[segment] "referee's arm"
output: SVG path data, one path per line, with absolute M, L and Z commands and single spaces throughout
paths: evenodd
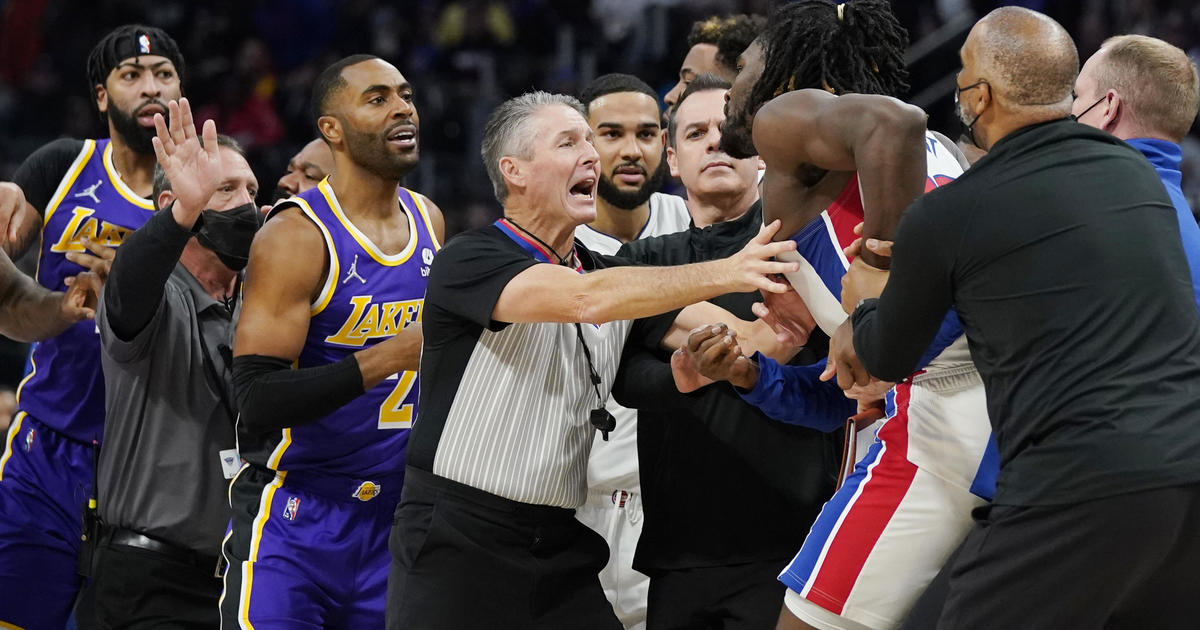
M 564 266 L 545 264 L 531 265 L 507 282 L 493 308 L 492 320 L 510 323 L 546 322 L 576 322 L 597 324 L 652 316 L 728 293 L 756 291 L 784 292 L 790 287 L 769 278 L 773 274 L 795 271 L 796 264 L 771 260 L 774 256 L 796 247 L 793 241 L 769 242 L 776 226 L 767 226 L 738 253 L 721 260 L 666 267 L 628 266 L 601 269 L 587 274 L 580 274 Z

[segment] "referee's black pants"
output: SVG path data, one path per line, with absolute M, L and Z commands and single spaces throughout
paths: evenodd
M 954 566 L 950 570 L 950 593 L 937 627 L 941 630 L 1054 630 L 1195 629 L 1200 621 L 1200 483 L 1131 493 L 1073 504 L 1050 506 L 986 506 L 976 511 L 976 523 L 959 550 Z
M 574 518 L 574 510 L 516 502 L 408 466 L 402 495 L 389 541 L 392 558 L 388 587 L 387 628 L 398 630 L 445 630 L 453 628 L 494 628 L 500 630 L 621 630 L 621 626 L 605 596 L 597 575 L 608 560 L 607 544 L 600 536 Z
M 217 630 L 220 626 L 218 602 L 222 589 L 222 580 L 215 576 L 217 556 L 208 557 L 182 549 L 166 553 L 114 543 L 107 534 L 94 550 L 92 579 L 83 591 L 75 611 L 77 627 L 81 630 L 108 630 L 112 629 L 147 630 Z

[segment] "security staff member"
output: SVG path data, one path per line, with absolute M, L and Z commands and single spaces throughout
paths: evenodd
M 836 362 L 839 384 L 864 383 L 868 372 L 884 380 L 904 379 L 927 347 L 951 303 L 959 314 L 985 387 L 1001 463 L 994 504 L 978 515 L 951 571 L 950 594 L 939 628 L 1097 628 L 1190 627 L 1200 612 L 1193 586 L 1200 574 L 1200 456 L 1200 407 L 1200 323 L 1174 209 L 1152 167 L 1136 150 L 1112 136 L 1068 119 L 1078 58 L 1069 34 L 1050 18 L 1020 7 L 996 9 L 974 26 L 961 52 L 963 68 L 957 79 L 961 115 L 973 140 L 990 152 L 961 178 L 918 199 L 904 214 L 896 234 L 891 275 L 880 298 L 864 300 L 832 339 L 830 365 Z M 858 292 L 856 277 L 848 275 L 842 295 Z
M 98 311 L 108 424 L 97 473 L 99 512 L 103 526 L 95 554 L 93 579 L 85 589 L 77 615 L 80 628 L 133 628 L 144 627 L 213 628 L 220 624 L 217 602 L 222 586 L 217 576 L 220 542 L 230 516 L 224 488 L 241 464 L 236 448 L 229 350 L 233 331 L 233 302 L 260 214 L 252 202 L 259 186 L 238 145 L 231 138 L 217 136 L 212 122 L 205 125 L 203 147 L 193 128 L 189 103 L 170 103 L 170 128 L 157 115 L 159 168 L 155 180 L 155 199 L 160 210 L 140 229 L 128 237 L 114 261 Z

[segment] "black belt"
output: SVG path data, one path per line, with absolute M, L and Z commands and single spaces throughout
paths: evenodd
M 153 552 L 183 563 L 202 569 L 216 571 L 215 575 L 220 578 L 220 573 L 218 563 L 220 559 L 218 556 L 211 556 L 173 544 L 154 539 L 132 530 L 117 528 L 110 528 L 102 539 L 109 545 L 117 545 L 131 547 Z

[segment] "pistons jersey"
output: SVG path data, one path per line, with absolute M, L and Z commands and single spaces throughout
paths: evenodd
M 827 209 L 791 238 L 797 243 L 797 250 L 781 254 L 778 259 L 799 262 L 801 269 L 784 275 L 804 300 L 819 327 L 831 337 L 847 316 L 841 305 L 841 279 L 848 269 L 851 261 L 843 252 L 857 237 L 852 230 L 863 221 L 864 211 L 857 173 Z M 930 372 L 942 367 L 956 367 L 972 364 L 964 337 L 955 312 L 951 311 L 922 363 Z M 955 180 L 964 171 L 955 156 L 927 130 L 925 136 L 927 171 L 925 192 Z
M 40 254 L 35 278 L 42 286 L 55 291 L 65 291 L 64 280 L 86 270 L 65 258 L 68 252 L 86 252 L 81 240 L 84 236 L 104 247 L 118 247 L 127 236 L 146 222 L 154 211 L 153 202 L 137 195 L 123 182 L 113 166 L 111 145 L 108 139 L 86 141 L 44 210 Z M 30 371 L 18 389 L 18 408 L 72 440 L 87 442 L 102 439 L 105 402 L 99 338 L 95 321 L 85 320 L 75 324 L 56 337 L 37 343 L 32 351 Z
M 409 244 L 398 254 L 386 255 L 346 217 L 327 179 L 314 188 L 277 205 L 273 212 L 295 205 L 321 230 L 330 261 L 326 280 L 312 308 L 308 332 L 298 363 L 299 368 L 327 365 L 386 340 L 420 319 L 430 265 L 439 246 L 427 209 L 419 196 L 402 187 L 398 189 L 399 202 L 409 224 Z M 402 473 L 409 432 L 418 412 L 418 372 L 410 371 L 392 375 L 331 414 L 311 424 L 287 428 L 259 454 L 246 453 L 247 460 L 281 471 L 299 469 L 352 477 L 366 477 Z

